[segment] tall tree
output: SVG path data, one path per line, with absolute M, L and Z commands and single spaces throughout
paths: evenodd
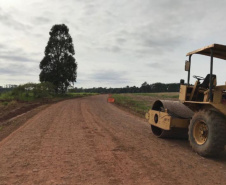
M 54 25 L 49 32 L 50 36 L 49 40 L 45 49 L 45 55 L 40 64 L 41 73 L 40 74 L 40 81 L 43 82 L 50 82 L 54 84 L 56 88 L 56 93 L 65 93 L 69 85 L 73 84 L 76 80 L 77 76 L 77 64 L 75 59 L 73 56 L 75 53 L 72 39 L 69 33 L 69 31 L 68 27 L 64 24 L 59 24 L 61 25 Z

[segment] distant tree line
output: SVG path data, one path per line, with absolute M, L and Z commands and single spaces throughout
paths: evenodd
M 8 84 L 4 86 L 0 86 L 0 93 L 2 93 L 10 91 L 19 86 L 16 85 Z
M 169 84 L 159 83 L 149 84 L 146 82 L 144 82 L 141 86 L 141 87 L 132 86 L 128 86 L 121 88 L 105 88 L 101 87 L 95 88 L 96 87 L 90 88 L 72 88 L 68 91 L 71 92 L 75 92 L 82 93 L 80 92 L 95 93 L 146 93 L 165 92 L 179 92 L 180 86 L 180 84 L 178 83 L 167 83 Z

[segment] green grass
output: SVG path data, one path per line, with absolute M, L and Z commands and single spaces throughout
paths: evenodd
M 127 109 L 137 113 L 142 116 L 144 116 L 146 112 L 152 108 L 152 104 L 158 99 L 178 99 L 179 95 L 179 93 L 131 93 L 127 94 L 113 94 L 112 97 L 115 98 L 115 103 L 120 106 L 124 107 Z
M 179 98 L 179 92 L 178 94 L 174 93 L 170 94 L 172 93 L 135 93 L 131 95 L 138 96 L 146 96 L 155 97 L 160 98 L 158 97 L 163 98 Z
M 87 96 L 98 95 L 98 93 L 69 93 L 66 95 L 68 95 L 72 97 L 83 97 Z
M 119 105 L 135 112 L 141 115 L 144 115 L 150 108 L 151 110 L 151 106 L 147 103 L 149 102 L 140 101 L 136 100 L 131 97 L 119 94 L 114 94 L 111 96 L 115 99 L 115 103 Z
M 15 98 L 12 96 L 12 92 L 11 91 L 9 92 L 1 93 L 0 96 L 0 100 L 12 100 Z
M 35 96 L 33 92 L 28 92 L 16 93 L 16 94 L 12 91 L 8 92 L 0 94 L 0 100 L 6 101 L 1 104 L 7 106 L 8 103 L 15 100 L 23 101 L 28 102 L 43 100 L 46 101 L 44 100 L 56 101 L 65 99 L 70 98 L 76 98 L 88 96 L 97 95 L 97 93 L 70 93 L 64 94 L 52 95 L 48 94 L 48 95 L 44 97 L 40 97 L 40 98 Z
M 0 94 L 0 100 L 10 101 L 14 100 L 27 101 L 35 101 L 33 100 L 37 99 L 34 95 L 34 93 L 30 92 L 26 92 L 15 94 L 11 91 L 8 92 Z

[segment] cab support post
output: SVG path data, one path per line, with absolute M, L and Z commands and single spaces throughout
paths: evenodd
M 193 55 L 189 55 L 189 63 L 190 67 L 189 65 L 188 76 L 187 83 L 189 86 L 190 80 L 190 76 L 191 62 L 191 56 Z
M 210 67 L 210 81 L 209 96 L 209 101 L 212 102 L 213 100 L 213 95 L 212 91 L 213 87 L 213 82 L 212 78 L 213 70 L 213 50 L 211 47 L 210 52 L 211 52 Z

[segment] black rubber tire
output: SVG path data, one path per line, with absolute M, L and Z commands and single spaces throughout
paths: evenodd
M 151 125 L 151 129 L 153 134 L 158 137 L 160 138 L 175 139 L 186 139 L 187 141 L 188 137 L 188 129 L 175 128 L 171 128 L 171 130 L 164 130 L 153 125 Z
M 224 149 L 225 144 L 226 140 L 226 121 L 224 116 L 219 113 L 215 111 L 207 110 L 202 110 L 198 112 L 192 117 L 192 118 L 190 122 L 188 134 L 189 136 L 189 141 L 192 148 L 192 149 L 200 155 L 206 157 L 213 157 L 219 155 Z M 201 145 L 197 143 L 193 135 L 193 132 L 195 124 L 199 120 L 203 122 L 207 125 L 208 129 L 208 135 L 206 140 L 205 143 L 201 144 Z

